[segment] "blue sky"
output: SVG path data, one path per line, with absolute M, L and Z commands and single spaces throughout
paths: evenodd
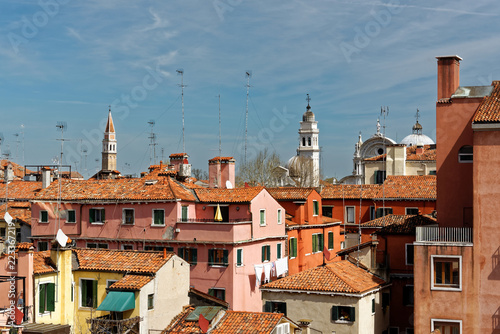
M 248 158 L 261 149 L 275 150 L 285 162 L 297 151 L 299 122 L 307 104 L 305 94 L 310 93 L 312 109 L 319 123 L 323 174 L 340 178 L 352 172 L 352 155 L 359 130 L 365 141 L 375 132 L 381 106 L 388 106 L 390 111 L 386 121 L 386 135 L 398 141 L 411 132 L 416 109 L 420 109 L 424 133 L 435 139 L 436 56 L 456 54 L 462 56 L 461 81 L 462 85 L 489 85 L 493 79 L 500 79 L 498 24 L 500 5 L 499 1 L 333 1 L 185 0 L 181 1 L 81 0 L 4 0 L 0 6 L 0 110 L 3 153 L 10 150 L 12 160 L 22 164 L 50 164 L 60 151 L 60 133 L 56 128 L 57 121 L 67 122 L 64 160 L 87 177 L 99 169 L 102 134 L 109 104 L 112 109 L 118 140 L 118 169 L 126 174 L 143 172 L 150 163 L 149 120 L 155 121 L 157 159 L 182 151 L 181 94 L 177 69 L 183 68 L 185 89 L 185 147 L 194 168 L 207 169 L 207 161 L 218 154 L 218 94 L 221 98 L 223 155 L 242 161 L 246 96 L 246 71 L 251 69 L 248 138 Z

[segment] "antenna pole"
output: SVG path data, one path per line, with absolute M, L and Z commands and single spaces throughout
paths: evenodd
M 179 69 L 178 71 L 177 69 L 177 73 L 181 75 L 181 85 L 180 83 L 181 90 L 182 118 L 182 134 L 183 152 L 181 153 L 186 153 L 185 148 L 185 131 L 184 112 L 184 96 L 183 89 L 185 86 L 183 83 L 183 75 L 184 71 L 183 69 Z
M 383 203 L 383 208 L 382 217 L 385 216 L 386 211 L 385 208 L 385 180 L 387 176 L 387 162 L 386 141 L 386 116 L 388 115 L 389 111 L 389 107 L 387 106 L 385 107 L 381 107 L 381 116 L 383 116 L 383 133 L 384 153 L 385 153 L 384 162 L 385 176 L 382 185 L 383 199 L 382 197 Z
M 223 156 L 222 155 L 221 137 L 221 105 L 220 94 L 218 95 L 219 105 L 219 157 Z
M 247 86 L 246 99 L 246 104 L 245 123 L 245 139 L 244 158 L 244 164 L 246 164 L 247 160 L 247 144 L 248 124 L 248 110 L 249 98 L 249 94 L 251 71 L 247 71 L 246 74 L 247 79 L 247 83 L 246 88 Z
M 156 155 L 155 146 L 157 145 L 156 142 L 156 136 L 153 130 L 155 123 L 154 119 L 147 122 L 151 127 L 151 132 L 149 137 L 150 141 L 150 165 L 155 164 L 156 164 Z

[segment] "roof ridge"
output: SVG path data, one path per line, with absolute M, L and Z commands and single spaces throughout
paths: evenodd
M 334 275 L 352 290 L 358 292 L 358 289 L 353 286 L 350 284 L 341 276 L 335 271 L 333 267 L 338 267 L 340 265 L 335 265 L 335 263 L 331 263 L 325 266 L 326 267 L 331 271 L 331 273 Z M 338 263 L 340 263 L 339 261 Z M 336 269 L 338 268 L 334 268 Z

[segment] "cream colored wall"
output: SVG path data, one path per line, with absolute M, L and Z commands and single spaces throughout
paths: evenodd
M 407 167 L 406 166 L 407 171 L 407 175 L 429 175 L 430 170 L 431 171 L 435 171 L 436 169 L 436 162 L 425 162 L 415 161 L 411 161 L 406 163 Z
M 51 274 L 35 275 L 34 290 L 34 307 L 35 321 L 33 322 L 40 323 L 51 323 L 66 324 L 61 322 L 61 314 L 62 312 L 60 300 L 60 294 L 56 294 L 55 311 L 53 312 L 46 312 L 42 314 L 39 313 L 39 298 L 40 284 L 49 283 L 55 283 L 57 289 L 58 285 L 57 282 L 58 278 L 56 273 L 49 273 Z M 59 291 L 56 293 L 60 293 Z
M 381 292 L 376 292 L 361 298 L 354 297 L 322 295 L 301 293 L 280 293 L 263 291 L 263 304 L 267 301 L 282 301 L 287 303 L 287 317 L 296 322 L 301 319 L 311 319 L 310 328 L 326 333 L 332 333 L 333 330 L 338 334 L 365 334 L 372 333 L 381 334 L 383 330 L 388 329 L 389 319 L 389 311 L 383 312 L 381 304 L 382 302 Z M 346 306 L 355 307 L 355 322 L 349 322 L 331 321 L 332 306 Z M 374 316 L 371 311 L 371 298 L 376 297 L 376 311 Z
M 429 175 L 430 171 L 436 170 L 436 162 L 430 161 L 426 162 L 418 161 L 406 161 L 405 166 L 405 174 L 394 174 L 392 169 L 387 168 L 387 175 Z M 374 161 L 372 162 L 366 162 L 364 165 L 364 169 L 365 173 L 364 176 L 364 180 L 365 184 L 375 184 L 375 171 L 380 170 L 385 170 L 383 161 Z
M 190 264 L 177 256 L 174 256 L 158 271 L 154 279 L 141 289 L 139 298 L 140 310 L 140 315 L 144 318 L 140 325 L 140 330 L 141 334 L 147 334 L 149 329 L 163 330 L 177 314 L 181 313 L 183 306 L 189 305 L 189 296 L 188 298 L 190 275 Z M 148 311 L 148 295 L 154 292 L 154 308 Z

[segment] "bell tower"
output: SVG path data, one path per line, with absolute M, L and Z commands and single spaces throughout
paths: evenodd
M 317 126 L 318 121 L 315 121 L 315 114 L 311 111 L 309 94 L 307 94 L 307 99 L 308 104 L 302 120 L 300 123 L 299 136 L 299 146 L 297 150 L 298 157 L 311 159 L 312 163 L 311 170 L 309 174 L 309 187 L 315 187 L 319 186 L 320 176 L 320 158 L 319 135 L 319 130 Z
M 115 131 L 111 113 L 111 107 L 109 107 L 109 111 L 108 116 L 106 128 L 104 134 L 104 138 L 102 142 L 103 143 L 102 150 L 102 171 L 115 171 L 117 164 L 116 160 L 117 150 L 117 143 Z

